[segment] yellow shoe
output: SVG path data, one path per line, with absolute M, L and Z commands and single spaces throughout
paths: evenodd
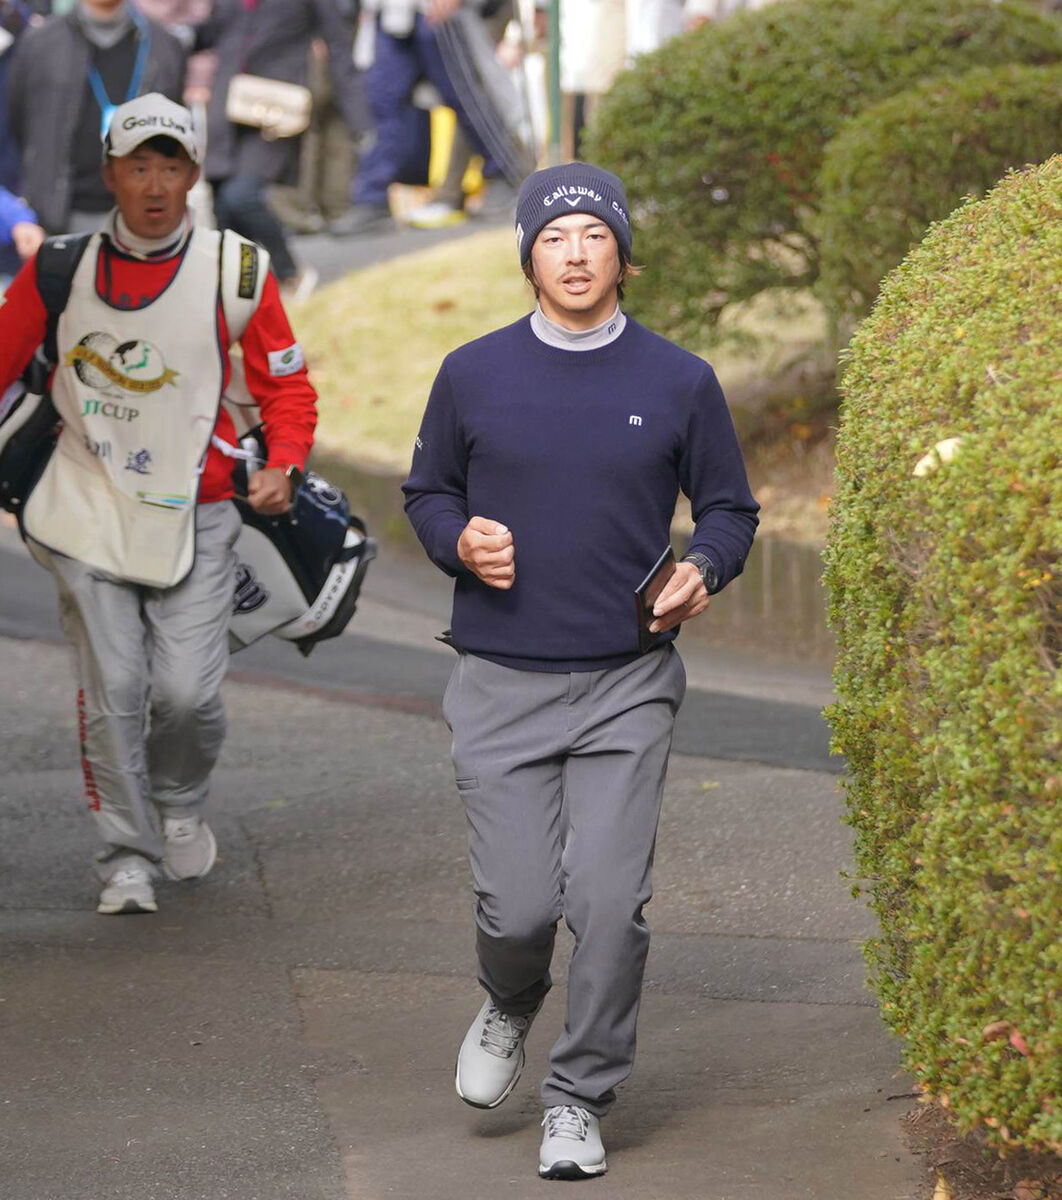
M 424 205 L 412 211 L 408 217 L 408 223 L 416 228 L 427 229 L 433 229 L 456 225 L 463 223 L 468 219 L 467 214 L 462 210 L 440 201 L 436 201 Z

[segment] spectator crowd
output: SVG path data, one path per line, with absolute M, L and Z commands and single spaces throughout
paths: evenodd
M 290 234 L 374 235 L 394 226 L 393 184 L 436 185 L 401 215 L 403 223 L 429 228 L 461 222 L 478 209 L 511 208 L 518 175 L 533 167 L 545 124 L 544 41 L 549 32 L 546 0 L 85 0 L 0 0 L 0 278 L 9 279 L 47 235 L 100 229 L 114 202 L 100 175 L 101 136 L 115 106 L 155 91 L 191 108 L 207 147 L 202 180 L 193 197 L 197 220 L 232 229 L 269 249 L 277 278 L 287 296 L 305 296 L 316 282 L 313 270 L 295 261 Z M 578 153 L 578 128 L 599 94 L 629 57 L 655 48 L 680 30 L 763 0 L 564 0 L 558 34 L 562 41 L 561 83 L 566 95 L 567 151 Z M 450 126 L 435 124 L 430 114 L 443 105 L 455 114 Z M 522 158 L 508 156 L 508 144 L 520 146 Z M 541 67 L 537 90 L 531 60 Z

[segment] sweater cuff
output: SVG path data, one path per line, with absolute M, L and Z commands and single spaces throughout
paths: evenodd
M 466 524 L 456 521 L 447 523 L 435 533 L 431 556 L 434 562 L 449 575 L 456 576 L 470 573 L 458 555 L 457 544 Z
M 710 594 L 717 594 L 740 570 L 732 570 L 725 557 L 717 548 L 702 542 L 693 541 L 687 548 L 685 558 L 695 555 L 707 559 L 715 570 L 715 587 L 709 589 Z

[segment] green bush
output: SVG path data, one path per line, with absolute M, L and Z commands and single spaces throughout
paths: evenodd
M 908 1065 L 929 1091 L 945 1098 L 966 1128 L 982 1124 L 999 1143 L 1062 1149 L 1062 546 L 1062 156 L 1022 173 L 1009 175 L 989 196 L 958 209 L 886 280 L 874 311 L 854 337 L 843 376 L 837 492 L 826 554 L 831 620 L 840 641 L 836 679 L 840 700 L 830 711 L 837 749 L 848 756 L 847 804 L 856 835 L 857 866 L 881 924 L 881 936 L 866 948 L 886 1020 L 906 1039 Z M 960 437 L 957 455 L 918 478 L 914 465 L 941 441 Z
M 919 242 L 930 224 L 949 214 L 964 197 L 983 195 L 1009 169 L 1043 161 L 1062 147 L 1062 67 L 1031 68 L 1011 64 L 1001 68 L 984 68 L 929 82 L 874 105 L 848 122 L 826 149 L 819 185 L 821 204 L 818 223 L 822 267 L 820 289 L 831 310 L 840 317 L 858 318 L 866 314 L 876 295 L 879 282 Z
M 772 288 L 805 288 L 818 277 L 819 250 L 813 222 L 823 149 L 850 115 L 927 77 L 1009 62 L 1044 64 L 1062 60 L 1062 27 L 1021 4 L 971 0 L 798 0 L 708 24 L 645 56 L 620 75 L 599 106 L 587 135 L 586 156 L 617 172 L 625 182 L 636 220 L 635 255 L 648 270 L 631 291 L 631 309 L 668 334 L 699 344 L 712 334 L 726 306 Z

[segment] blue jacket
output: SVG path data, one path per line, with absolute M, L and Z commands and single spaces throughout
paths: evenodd
M 38 223 L 35 212 L 23 201 L 5 188 L 0 187 L 0 276 L 13 276 L 21 266 L 21 260 L 14 248 L 12 237 L 12 230 L 15 225 L 22 222 Z

